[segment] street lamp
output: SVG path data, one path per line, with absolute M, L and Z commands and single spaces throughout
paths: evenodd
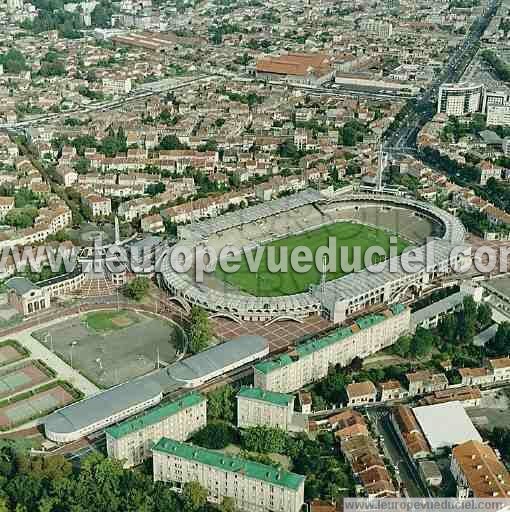
M 72 341 L 70 347 L 70 366 L 73 367 L 73 348 L 76 344 L 77 346 L 77 341 Z

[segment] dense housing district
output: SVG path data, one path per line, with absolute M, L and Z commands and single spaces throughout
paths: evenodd
M 347 499 L 438 498 L 510 498 L 510 181 L 510 0 L 374 0 L 270 1 L 226 0 L 6 0 L 0 4 L 0 511 L 217 512 L 339 512 Z M 221 263 L 239 263 L 234 273 L 219 265 L 200 276 L 200 261 L 177 270 L 174 256 L 206 249 L 222 254 Z M 303 248 L 312 254 L 316 265 L 282 271 L 292 251 Z M 332 241 L 353 260 L 357 250 L 364 261 L 339 269 L 325 247 Z M 258 253 L 280 252 L 279 272 L 264 258 L 254 272 L 250 264 Z

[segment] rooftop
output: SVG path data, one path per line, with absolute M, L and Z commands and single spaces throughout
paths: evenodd
M 237 473 L 241 473 L 246 477 L 267 482 L 273 485 L 290 488 L 292 490 L 297 490 L 303 484 L 305 477 L 300 475 L 273 467 L 239 458 L 232 457 L 218 452 L 206 449 L 189 444 L 176 441 L 166 438 L 162 438 L 153 448 L 153 452 L 158 452 L 165 453 L 189 460 L 195 460 L 200 463 L 227 471 Z
M 138 417 L 127 420 L 117 425 L 108 428 L 106 432 L 114 438 L 119 439 L 127 435 L 140 430 L 148 426 L 153 425 L 181 411 L 193 406 L 197 405 L 205 400 L 205 397 L 198 393 L 193 392 L 180 398 L 177 400 L 157 407 Z
M 454 401 L 435 405 L 415 407 L 413 411 L 418 422 L 432 450 L 435 451 L 443 448 L 452 447 L 458 444 L 471 440 L 482 441 L 482 438 L 474 426 L 461 403 L 457 401 Z
M 277 406 L 286 407 L 294 401 L 294 396 L 289 394 L 278 393 L 278 392 L 267 391 L 260 388 L 254 387 L 243 386 L 237 395 L 239 397 L 263 401 Z

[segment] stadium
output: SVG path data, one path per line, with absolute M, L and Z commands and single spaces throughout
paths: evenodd
M 249 274 L 243 259 L 240 271 L 226 276 L 220 270 L 208 275 L 203 283 L 195 281 L 193 272 L 179 273 L 172 268 L 169 254 L 162 262 L 159 278 L 161 285 L 167 289 L 172 299 L 187 309 L 194 304 L 199 305 L 211 312 L 212 316 L 223 316 L 238 322 L 247 321 L 260 321 L 267 322 L 286 319 L 301 320 L 311 315 L 321 314 L 335 323 L 377 304 L 400 302 L 419 292 L 432 281 L 448 275 L 454 266 L 469 258 L 470 250 L 464 243 L 465 229 L 458 219 L 433 205 L 405 197 L 370 193 L 354 193 L 328 198 L 313 190 L 307 190 L 296 194 L 260 204 L 215 218 L 179 227 L 177 246 L 197 247 L 208 246 L 219 252 L 225 246 L 236 246 L 242 254 L 262 246 L 285 246 L 289 248 L 299 245 L 315 248 L 332 237 L 345 247 L 360 246 L 363 251 L 373 244 L 388 248 L 390 237 L 396 237 L 398 255 L 378 263 L 384 267 L 381 272 L 373 273 L 373 264 L 350 273 L 326 272 L 316 268 L 304 276 L 293 273 L 271 275 L 263 265 L 256 274 Z M 401 263 L 401 252 L 413 249 L 417 257 L 430 256 L 419 271 L 411 273 L 405 272 Z

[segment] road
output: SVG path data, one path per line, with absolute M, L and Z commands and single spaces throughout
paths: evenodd
M 497 13 L 500 0 L 492 0 L 486 13 L 472 24 L 464 41 L 453 54 L 437 79 L 418 98 L 414 105 L 409 104 L 408 110 L 400 124 L 399 128 L 387 136 L 383 146 L 387 148 L 393 148 L 416 147 L 416 138 L 421 128 L 436 114 L 435 103 L 441 85 L 458 81 L 463 75 L 477 51 L 480 38 L 483 34 L 492 19 Z
M 385 455 L 387 456 L 393 465 L 409 497 L 420 497 L 429 496 L 429 492 L 422 483 L 415 468 L 411 464 L 391 424 L 389 410 L 383 406 L 381 407 L 373 407 L 367 408 L 367 414 L 372 421 L 383 443 Z

